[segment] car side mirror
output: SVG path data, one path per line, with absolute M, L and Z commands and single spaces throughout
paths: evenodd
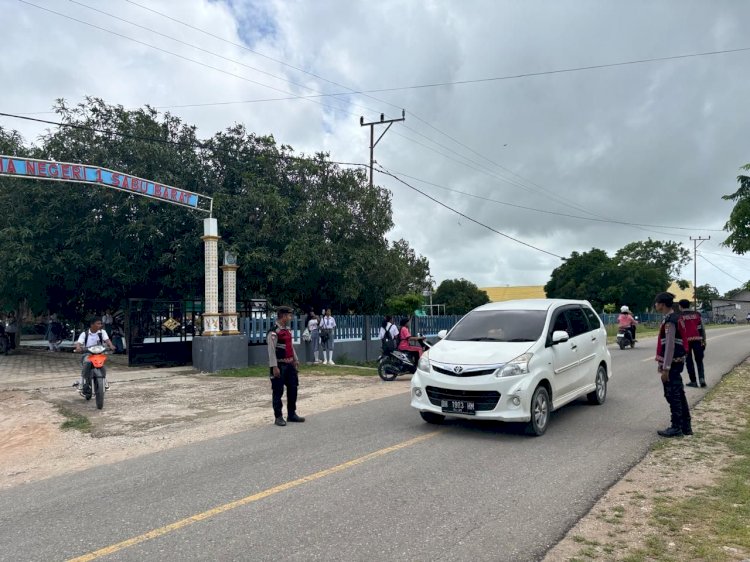
M 565 331 L 561 330 L 553 331 L 552 340 L 552 345 L 554 345 L 565 342 L 569 340 L 569 334 Z
M 437 336 L 439 339 L 443 339 L 445 338 L 447 334 L 447 330 L 443 329 L 444 330 L 440 330 L 437 334 Z

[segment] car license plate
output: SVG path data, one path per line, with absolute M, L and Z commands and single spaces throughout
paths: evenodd
M 475 415 L 475 404 L 473 401 L 451 400 L 441 400 L 441 407 L 443 412 L 450 413 L 457 413 L 469 415 Z

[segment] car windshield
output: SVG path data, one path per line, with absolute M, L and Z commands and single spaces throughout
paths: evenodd
M 450 333 L 446 339 L 456 341 L 518 342 L 532 342 L 538 340 L 542 334 L 547 312 L 543 310 L 486 310 L 472 312 L 463 318 Z

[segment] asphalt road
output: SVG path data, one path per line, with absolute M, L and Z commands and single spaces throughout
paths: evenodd
M 453 420 L 440 427 L 428 425 L 409 407 L 407 394 L 308 417 L 307 423 L 249 431 L 0 492 L 0 560 L 64 560 L 86 555 L 111 560 L 538 560 L 592 505 L 598 497 L 644 455 L 659 429 L 668 426 L 668 410 L 653 362 L 654 338 L 646 338 L 633 350 L 612 349 L 614 377 L 604 406 L 589 406 L 583 399 L 554 413 L 547 433 L 541 438 L 526 437 L 516 426 Z M 740 327 L 709 331 L 706 365 L 709 387 L 750 354 L 750 330 Z M 691 404 L 704 394 L 703 389 L 687 389 Z

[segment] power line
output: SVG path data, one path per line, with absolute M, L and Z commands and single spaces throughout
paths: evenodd
M 618 224 L 622 226 L 656 228 L 663 228 L 681 230 L 721 232 L 721 229 L 705 229 L 693 227 L 686 227 L 663 225 L 657 225 L 627 222 L 623 221 L 586 217 L 541 209 L 520 205 L 478 195 L 445 186 L 404 173 L 393 170 L 394 173 L 407 178 L 451 192 L 490 202 L 515 208 L 537 212 L 551 215 L 595 222 Z
M 139 135 L 135 135 L 128 133 L 72 123 L 59 122 L 0 112 L 0 117 L 6 117 L 42 123 L 56 126 L 89 131 L 147 142 L 171 145 L 183 148 L 209 150 L 222 153 L 231 153 L 232 151 L 218 148 L 213 146 L 209 146 L 202 142 L 196 140 L 195 143 L 188 143 Z M 264 157 L 281 160 L 285 160 L 309 162 L 315 160 L 310 157 L 295 156 L 279 154 L 273 154 L 263 153 Z M 336 165 L 368 168 L 368 164 L 327 160 L 322 162 Z
M 411 185 L 403 180 L 380 165 L 378 166 L 377 172 L 391 177 L 434 202 L 468 220 L 492 232 L 518 243 L 538 251 L 560 259 L 566 259 L 562 256 L 558 255 L 525 242 L 502 232 L 477 220 L 431 196 L 423 191 Z
M 333 97 L 347 94 L 317 94 L 310 96 L 296 96 L 291 92 L 253 80 L 244 76 L 230 72 L 220 68 L 185 56 L 117 32 L 51 9 L 34 4 L 26 0 L 18 0 L 19 2 L 62 17 L 128 40 L 136 43 L 179 58 L 242 80 L 251 83 L 277 91 L 295 97 L 292 99 L 301 99 L 312 102 L 327 108 L 356 116 L 356 114 L 338 107 L 328 105 L 312 98 L 325 97 Z
M 703 253 L 699 253 L 698 255 L 704 260 L 716 269 L 721 272 L 725 275 L 739 282 L 740 283 L 744 283 L 747 281 L 743 281 L 739 279 L 728 273 L 713 263 L 704 256 Z

